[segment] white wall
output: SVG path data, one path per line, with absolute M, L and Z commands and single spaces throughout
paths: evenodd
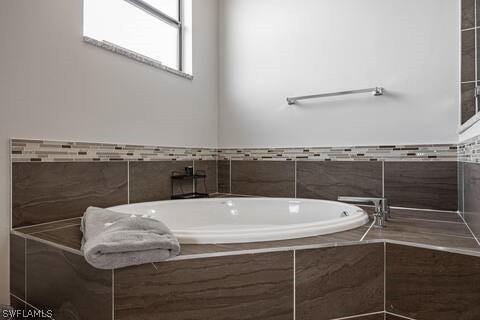
M 220 0 L 219 79 L 220 88 L 219 141 L 221 147 L 267 147 L 353 145 L 431 143 L 457 143 L 459 65 L 459 0 Z M 290 108 L 285 101 L 286 96 L 365 88 L 378 85 L 386 87 L 387 95 L 378 98 L 362 95 L 312 101 Z
M 47 139 L 58 139 L 72 141 L 94 141 L 181 146 L 215 147 L 217 143 L 217 86 L 217 0 L 194 1 L 193 16 L 194 30 L 194 81 L 190 81 L 97 48 L 82 42 L 82 11 L 83 5 L 81 0 L 0 0 L 0 247 L 0 304 L 8 302 L 8 231 L 10 223 L 10 190 L 8 141 L 9 137 Z

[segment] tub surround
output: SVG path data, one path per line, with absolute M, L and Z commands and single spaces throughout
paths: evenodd
M 139 315 L 146 319 L 155 319 L 160 314 L 171 319 L 203 319 L 206 313 L 212 319 L 326 319 L 398 319 L 396 315 L 419 319 L 475 319 L 480 317 L 480 310 L 464 307 L 474 300 L 479 289 L 465 272 L 479 273 L 480 245 L 461 216 L 456 213 L 458 198 L 474 233 L 477 213 L 475 166 L 463 159 L 476 159 L 477 140 L 460 146 L 455 145 L 401 146 L 330 148 L 212 150 L 14 140 L 12 146 L 13 231 L 11 237 L 11 262 L 12 304 L 25 309 L 37 307 L 54 309 L 56 318 L 72 313 L 79 319 L 130 319 Z M 86 263 L 80 251 L 81 241 L 80 218 L 86 206 L 96 204 L 105 206 L 166 199 L 170 197 L 170 172 L 182 170 L 187 164 L 207 171 L 207 185 L 213 196 L 229 197 L 233 194 L 257 196 L 284 196 L 334 200 L 338 195 L 359 196 L 386 196 L 393 206 L 435 209 L 431 210 L 394 209 L 385 229 L 372 228 L 368 225 L 335 234 L 292 240 L 237 244 L 184 245 L 180 256 L 168 262 L 108 271 L 95 270 Z M 445 287 L 437 281 L 454 284 L 456 289 L 447 294 L 450 301 L 461 300 L 464 293 L 467 297 L 464 303 L 435 308 L 436 303 L 443 303 Z M 437 275 L 407 286 L 404 277 L 412 269 L 420 274 L 431 273 Z M 401 302 L 396 291 L 409 295 L 416 301 Z M 433 258 L 424 261 L 421 254 Z M 450 270 L 457 265 L 461 270 Z M 64 290 L 73 286 L 76 290 Z
M 461 192 L 460 203 L 465 220 L 477 238 L 480 238 L 480 135 L 464 142 L 459 145 L 459 185 Z
M 480 247 L 459 215 L 453 213 L 394 209 L 385 229 L 372 228 L 368 225 L 341 233 L 310 238 L 260 243 L 217 245 L 184 245 L 180 256 L 169 262 L 128 268 L 107 272 L 91 268 L 84 261 L 79 250 L 81 239 L 79 219 L 75 219 L 13 230 L 12 251 L 16 258 L 12 264 L 12 294 L 19 299 L 35 306 L 77 314 L 79 319 L 87 319 L 91 311 L 104 319 L 112 319 L 112 306 L 115 319 L 127 319 L 140 315 L 145 319 L 155 319 L 159 314 L 176 319 L 203 319 L 206 313 L 210 319 L 293 319 L 295 291 L 295 319 L 335 319 L 359 315 L 358 319 L 368 319 L 383 316 L 385 311 L 417 319 L 477 319 L 480 311 L 464 306 L 474 302 L 479 286 L 468 275 L 480 272 Z M 78 290 L 62 291 L 61 299 L 45 293 L 66 283 L 73 283 Z M 436 308 L 436 303 L 442 299 L 461 300 L 464 295 L 468 299 L 460 304 L 450 304 L 444 308 Z M 414 270 L 419 280 L 410 285 L 405 275 Z M 403 295 L 411 295 L 412 301 L 408 303 L 399 298 Z M 455 290 L 447 290 L 446 284 L 455 285 Z M 421 277 L 431 271 L 436 277 Z M 89 308 L 71 308 L 88 304 Z M 59 276 L 50 277 L 52 269 Z M 21 297 L 27 292 L 26 300 Z M 170 286 L 163 286 L 166 280 Z M 442 297 L 448 291 L 448 297 Z
M 332 234 L 297 239 L 251 243 L 223 244 L 183 245 L 181 255 L 172 260 L 191 259 L 215 255 L 227 255 L 244 251 L 256 253 L 266 250 L 276 250 L 284 248 L 298 248 L 308 246 L 330 246 L 350 244 L 365 241 L 384 241 L 399 242 L 413 245 L 424 246 L 431 249 L 437 249 L 442 248 L 450 252 L 458 252 L 476 256 L 480 256 L 480 246 L 462 219 L 460 215 L 454 213 L 400 209 L 392 209 L 391 218 L 384 229 L 374 227 L 370 228 L 371 223 L 355 229 Z M 40 241 L 77 254 L 82 255 L 80 251 L 82 235 L 80 229 L 80 218 L 68 220 L 43 224 L 45 225 L 17 228 L 12 231 L 15 235 L 33 240 Z M 368 207 L 362 207 L 368 212 L 372 213 L 374 208 Z

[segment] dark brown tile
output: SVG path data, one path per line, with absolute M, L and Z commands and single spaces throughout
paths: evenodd
M 379 313 L 368 315 L 360 316 L 349 318 L 349 320 L 385 320 L 385 315 L 382 311 L 381 313 Z
M 385 230 L 400 232 L 407 231 L 421 234 L 425 233 L 446 235 L 460 237 L 464 237 L 471 238 L 472 236 L 468 229 L 464 223 L 448 222 L 442 222 L 430 220 L 421 220 L 403 219 L 399 219 L 394 215 L 391 219 L 387 221 L 386 227 L 379 230 Z
M 222 160 L 218 161 L 218 192 L 221 193 L 231 193 L 230 186 L 230 161 L 228 160 Z
M 101 162 L 103 163 L 13 163 L 12 184 L 12 194 L 13 226 L 17 227 L 36 224 L 82 216 L 86 208 L 90 206 L 106 207 L 127 203 L 127 163 Z
M 480 17 L 480 0 L 476 0 L 476 17 Z M 479 27 L 480 25 L 480 21 L 476 23 L 476 27 Z M 478 21 L 478 18 L 477 19 Z
M 25 250 L 26 242 L 25 238 L 20 237 L 15 235 L 10 235 L 10 292 L 19 298 L 25 300 Z
M 457 162 L 385 162 L 385 197 L 387 197 L 391 206 L 456 211 L 458 206 L 457 181 Z
M 457 180 L 458 186 L 458 208 L 459 212 L 463 213 L 464 211 L 464 162 L 459 161 L 458 164 L 458 176 Z
M 476 83 L 466 83 L 461 85 L 461 124 L 463 124 L 473 117 L 476 113 L 476 102 L 475 91 Z
M 10 296 L 10 306 L 15 310 L 21 311 L 22 310 L 26 310 L 27 308 L 26 304 L 21 300 L 17 299 L 15 296 L 11 295 Z
M 454 319 L 471 320 L 480 319 L 480 264 L 480 258 L 470 256 L 398 245 L 387 244 L 386 293 L 386 305 L 387 311 L 412 318 L 426 320 L 450 320 Z
M 475 0 L 461 0 L 462 4 L 462 8 L 461 27 L 462 29 L 466 29 L 475 27 Z
M 231 176 L 231 188 L 233 194 L 278 197 L 295 197 L 295 166 L 294 162 L 286 161 L 232 161 Z
M 34 236 L 40 239 L 45 240 L 64 246 L 68 247 L 75 250 L 80 250 L 81 246 L 82 237 L 82 233 L 80 229 L 80 225 L 75 225 L 77 226 L 73 226 L 62 228 L 36 233 L 35 232 Z
M 480 237 L 480 164 L 476 163 L 464 163 L 464 216 L 467 223 L 477 237 Z
M 15 230 L 22 233 L 23 234 L 36 234 L 36 233 L 48 231 L 61 228 L 80 225 L 81 220 L 80 216 L 79 218 L 75 218 L 66 220 L 52 222 L 43 224 L 30 226 L 26 227 L 16 228 Z
M 390 215 L 392 219 L 400 219 L 423 220 L 429 220 L 437 222 L 450 222 L 463 223 L 463 221 L 460 217 L 458 213 L 454 212 L 435 211 L 427 210 L 401 209 L 403 208 L 392 208 Z M 410 222 L 415 226 L 415 221 Z
M 480 33 L 478 28 L 477 27 L 476 32 L 477 46 L 476 51 L 477 57 L 476 64 L 477 62 L 476 68 L 477 66 L 477 70 L 480 70 L 478 69 L 480 66 L 480 60 L 479 62 L 480 56 L 479 50 L 480 42 L 479 44 L 480 37 Z M 477 81 L 480 81 L 480 72 L 477 72 Z
M 386 313 L 385 316 L 385 320 L 405 320 L 405 318 L 397 316 L 392 314 Z
M 475 252 L 479 252 L 479 247 L 474 238 L 457 237 L 439 234 L 432 234 L 413 232 L 399 232 L 381 231 L 377 229 L 372 229 L 368 234 L 365 239 L 366 240 L 384 239 L 398 241 L 415 244 L 428 245 L 439 247 L 471 251 Z
M 193 166 L 193 161 L 159 161 L 157 162 L 130 162 L 130 202 L 133 203 L 153 201 L 167 200 L 171 198 L 171 175 L 173 171 L 184 173 L 187 166 Z M 174 189 L 174 193 L 188 193 L 193 191 L 193 182 L 190 180 L 176 182 Z
M 53 309 L 55 319 L 81 319 L 112 320 L 112 272 L 95 269 L 85 262 L 84 258 L 28 239 L 27 246 L 27 302 L 41 309 Z
M 205 320 L 228 320 L 232 319 L 253 320 L 291 320 L 293 316 L 293 252 L 248 255 L 159 263 L 156 270 L 152 265 L 147 265 L 115 271 L 115 320 L 134 319 Z
M 419 244 L 430 245 L 449 248 L 476 251 L 480 250 L 480 248 L 469 232 L 467 227 L 463 224 L 446 222 L 438 222 L 425 220 L 396 219 L 392 219 L 386 222 L 386 228 L 372 228 L 365 238 L 366 240 L 383 239 L 393 240 Z
M 297 163 L 297 197 L 302 198 L 311 198 L 318 199 L 337 200 L 339 196 L 382 197 L 382 162 L 329 162 L 305 161 Z
M 187 255 L 225 252 L 229 252 L 245 250 L 267 249 L 278 248 L 294 247 L 310 245 L 325 245 L 329 244 L 333 245 L 348 242 L 358 241 L 361 239 L 368 229 L 368 225 L 362 227 L 342 232 L 326 235 L 286 240 L 258 242 L 248 243 L 226 244 L 198 245 L 183 245 L 181 255 Z
M 384 243 L 377 244 L 359 245 L 344 247 L 338 247 L 310 250 L 302 250 L 296 251 L 296 320 L 330 319 L 374 312 L 383 311 L 384 264 Z
M 200 170 L 205 172 L 207 176 L 204 183 L 203 179 L 198 179 L 197 190 L 199 192 L 212 194 L 217 192 L 217 161 L 213 160 L 208 161 L 194 161 L 194 165 L 195 171 Z
M 475 71 L 475 30 L 470 30 L 461 32 L 462 37 L 461 52 L 461 82 L 472 81 L 476 81 L 475 76 L 476 78 Z

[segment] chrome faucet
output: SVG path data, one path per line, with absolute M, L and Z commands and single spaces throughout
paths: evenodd
M 390 215 L 390 208 L 388 204 L 388 200 L 382 197 L 380 198 L 361 197 L 357 197 L 339 196 L 337 200 L 343 202 L 358 203 L 362 203 L 366 204 L 373 203 L 375 208 L 374 210 L 375 226 L 380 227 L 385 227 L 385 221 L 389 219 Z

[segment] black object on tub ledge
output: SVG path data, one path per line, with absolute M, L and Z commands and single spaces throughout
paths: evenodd
M 184 173 L 175 171 L 171 173 L 171 200 L 182 199 L 189 199 L 204 198 L 208 198 L 209 196 L 206 184 L 206 180 L 207 176 L 205 170 L 198 170 L 194 173 L 192 167 L 186 167 Z M 185 181 L 192 181 L 193 187 L 193 192 L 187 193 L 183 191 L 183 186 Z M 198 183 L 200 179 L 203 186 L 203 192 L 198 192 Z M 178 193 L 174 192 L 177 190 L 181 191 Z

